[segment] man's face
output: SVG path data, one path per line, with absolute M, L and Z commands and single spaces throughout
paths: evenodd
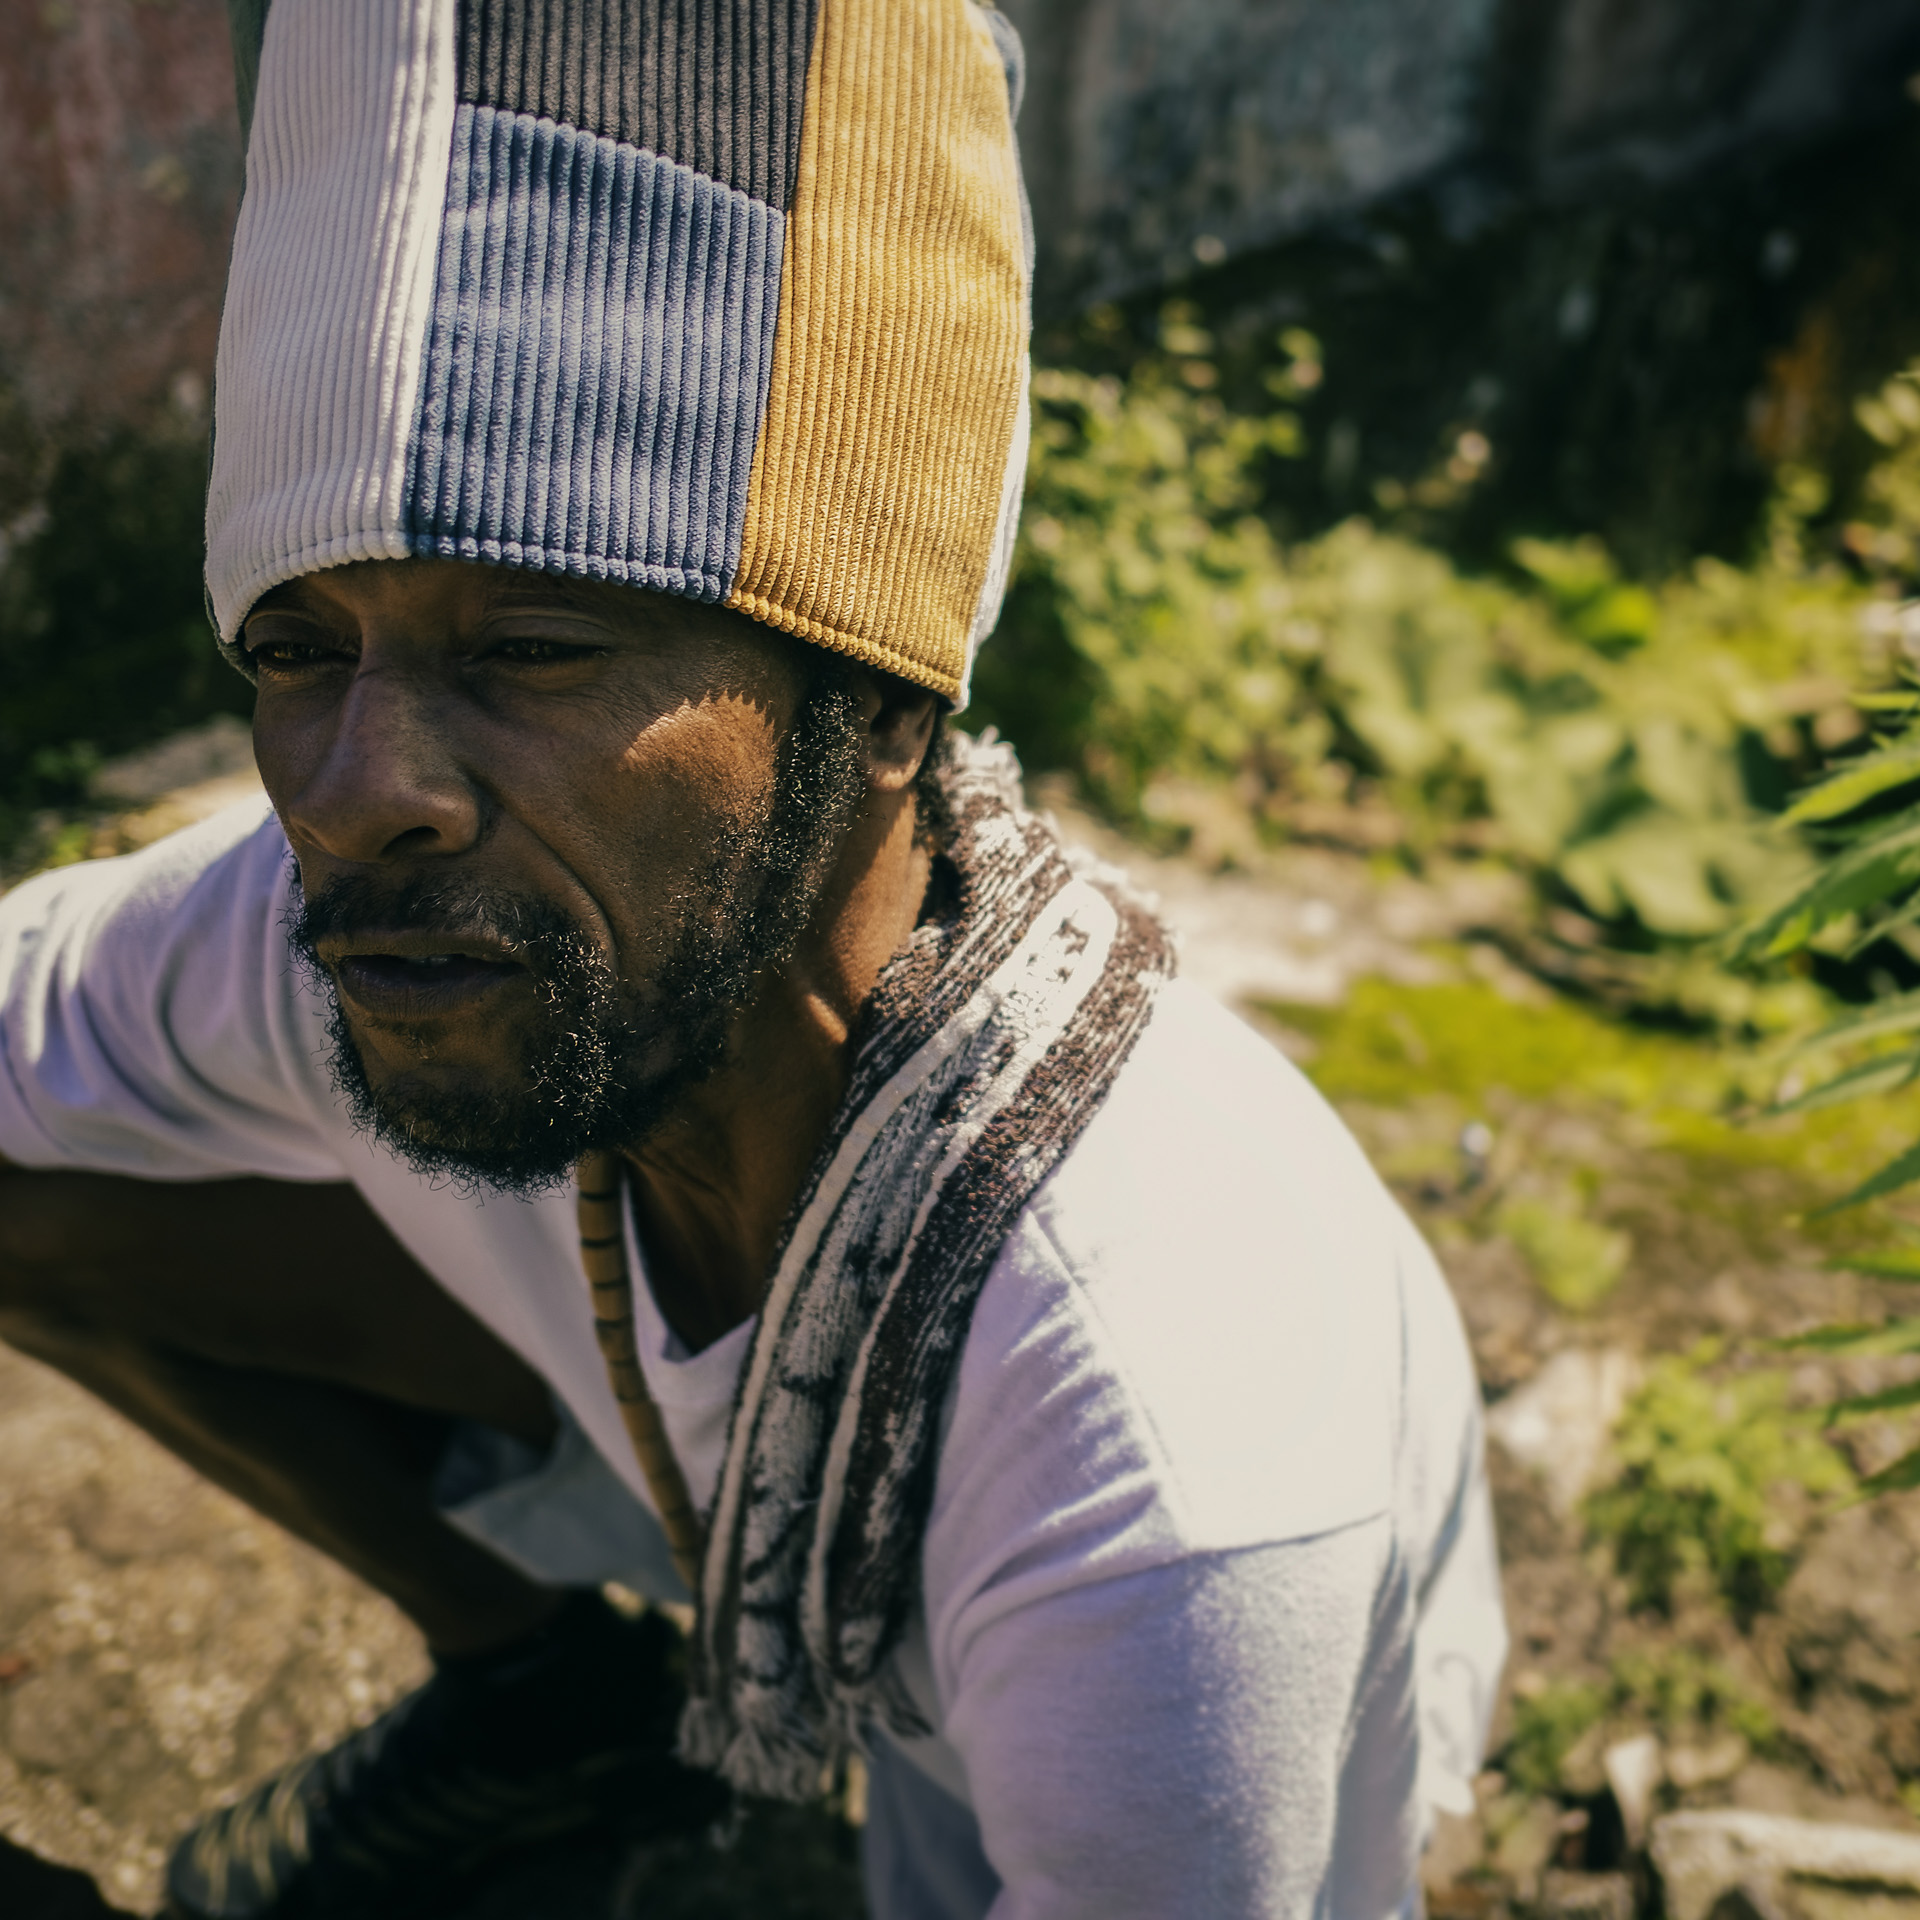
M 808 671 L 812 651 L 726 611 L 632 590 L 456 562 L 365 562 L 308 576 L 263 597 L 242 636 L 257 674 L 256 757 L 297 859 L 304 905 L 291 931 L 332 999 L 337 1079 L 363 1122 L 418 1166 L 523 1191 L 560 1179 L 585 1149 L 637 1145 L 721 1059 L 735 1014 L 802 932 L 866 782 L 853 702 L 837 679 Z

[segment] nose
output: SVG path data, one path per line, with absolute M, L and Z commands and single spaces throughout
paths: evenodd
M 290 794 L 276 796 L 291 837 L 338 861 L 372 864 L 395 859 L 454 855 L 474 846 L 484 827 L 484 799 L 459 763 L 445 694 L 395 666 L 363 663 L 349 683 Z

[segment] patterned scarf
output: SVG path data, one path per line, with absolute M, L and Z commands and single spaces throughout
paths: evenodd
M 792 1218 L 742 1376 L 707 1537 L 681 1750 L 688 1762 L 715 1768 L 743 1791 L 804 1800 L 874 1720 L 905 1734 L 927 1731 L 910 1700 L 882 1674 L 917 1601 L 920 1549 L 933 1495 L 941 1414 L 978 1297 L 1012 1224 L 1097 1111 L 1174 968 L 1166 932 L 1116 875 L 1066 851 L 1050 826 L 1023 809 L 1011 750 L 958 737 L 947 784 L 956 826 L 948 853 L 959 883 L 953 910 L 924 924 L 882 975 L 861 1033 L 848 1091 Z

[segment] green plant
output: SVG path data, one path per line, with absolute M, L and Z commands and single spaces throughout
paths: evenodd
M 1799 850 L 1761 820 L 1817 757 L 1817 742 L 1857 725 L 1843 688 L 1860 674 L 1862 585 L 1838 566 L 1810 564 L 1803 530 L 1820 499 L 1789 475 L 1752 568 L 1703 561 L 1666 583 L 1629 582 L 1596 541 L 1515 541 L 1510 572 L 1472 576 L 1438 552 L 1360 519 L 1288 546 L 1261 512 L 1268 477 L 1303 449 L 1293 401 L 1320 347 L 1297 329 L 1281 335 L 1269 414 L 1234 413 L 1216 395 L 1207 337 L 1183 309 L 1169 309 L 1161 346 L 1122 379 L 1051 368 L 1037 373 L 1027 513 L 1006 618 L 979 665 L 977 711 L 1017 739 L 1032 766 L 1069 768 L 1093 801 L 1126 824 L 1165 836 L 1196 832 L 1230 805 L 1255 841 L 1305 831 L 1397 845 L 1412 859 L 1439 846 L 1505 857 L 1628 942 L 1696 940 L 1723 930 L 1794 878 Z
M 1162 332 L 1168 351 L 1144 363 L 1127 383 L 1066 369 L 1040 369 L 1034 376 L 1034 439 L 1016 580 L 1002 636 L 983 653 L 975 687 L 980 715 L 1012 728 L 1032 764 L 1074 765 L 1095 797 L 1119 816 L 1137 821 L 1154 777 L 1197 771 L 1228 778 L 1245 766 L 1287 758 L 1317 764 L 1329 746 L 1325 725 L 1301 714 L 1296 653 L 1286 634 L 1289 596 L 1277 542 L 1257 513 L 1260 461 L 1300 451 L 1298 420 L 1288 409 L 1259 418 L 1230 412 L 1210 390 L 1209 339 L 1175 308 Z
M 1551 1682 L 1514 1697 L 1513 1732 L 1502 1757 L 1503 1768 L 1514 1785 L 1528 1795 L 1546 1795 L 1558 1790 L 1564 1761 L 1580 1739 L 1605 1718 L 1611 1702 L 1607 1688 L 1584 1683 Z
M 251 712 L 251 690 L 220 659 L 207 624 L 201 582 L 206 454 L 204 432 L 196 419 L 164 418 L 99 439 L 73 439 L 37 475 L 33 505 L 0 528 L 0 848 L 29 809 L 77 803 L 100 756 L 123 752 L 219 711 Z
M 1524 1794 L 1537 1796 L 1583 1789 L 1579 1777 L 1596 1762 L 1595 1744 L 1627 1737 L 1635 1728 L 1650 1728 L 1668 1740 L 1683 1740 L 1723 1731 L 1737 1733 L 1752 1749 L 1765 1750 L 1777 1740 L 1779 1728 L 1773 1712 L 1721 1662 L 1686 1644 L 1672 1644 L 1616 1654 L 1602 1683 L 1546 1680 L 1536 1675 L 1514 1689 L 1512 1733 L 1499 1761 L 1512 1784 Z
M 1840 765 L 1794 803 L 1786 819 L 1814 837 L 1820 853 L 1811 875 L 1770 913 L 1748 928 L 1734 949 L 1736 958 L 1770 960 L 1820 950 L 1850 958 L 1909 952 L 1920 938 L 1920 694 L 1903 691 L 1863 696 L 1858 705 L 1876 724 L 1869 750 Z M 1859 419 L 1882 453 L 1863 485 L 1861 516 L 1845 528 L 1845 544 L 1884 594 L 1869 607 L 1870 626 L 1910 657 L 1907 610 L 1895 609 L 1891 596 L 1920 584 L 1920 363 L 1913 364 L 1859 404 Z M 1920 993 L 1895 990 L 1890 975 L 1869 973 L 1886 984 L 1871 1000 L 1807 1036 L 1800 1050 L 1827 1068 L 1783 1109 L 1809 1111 L 1898 1092 L 1920 1080 Z M 1825 1325 L 1790 1343 L 1837 1359 L 1897 1356 L 1920 1352 L 1920 1315 L 1895 1313 L 1872 1325 Z M 1920 1143 L 1910 1144 L 1830 1204 L 1829 1212 L 1892 1196 L 1920 1180 Z M 1840 1400 L 1829 1412 L 1835 1422 L 1920 1406 L 1920 1380 Z M 1900 1248 L 1833 1263 L 1883 1281 L 1920 1281 L 1920 1254 Z M 1868 1492 L 1920 1485 L 1920 1446 L 1865 1481 Z
M 1631 1237 L 1586 1218 L 1569 1199 L 1557 1204 L 1539 1196 L 1521 1195 L 1505 1201 L 1496 1212 L 1494 1225 L 1514 1242 L 1546 1295 L 1567 1311 L 1580 1312 L 1595 1308 L 1613 1291 L 1631 1258 Z
M 1766 1749 L 1780 1732 L 1773 1712 L 1723 1664 L 1693 1647 L 1679 1643 L 1616 1655 L 1610 1670 L 1615 1703 L 1633 1709 L 1666 1738 L 1680 1738 L 1707 1730 L 1725 1730 L 1740 1734 L 1754 1749 Z
M 1786 1376 L 1775 1370 L 1716 1371 L 1720 1347 L 1709 1340 L 1687 1355 L 1660 1357 L 1626 1408 L 1615 1437 L 1622 1470 L 1612 1484 L 1588 1497 L 1585 1514 L 1591 1534 L 1608 1545 L 1636 1605 L 1670 1612 L 1683 1585 L 1703 1585 L 1721 1599 L 1744 1625 L 1771 1603 L 1794 1564 L 1794 1540 L 1783 1494 L 1828 1495 L 1849 1486 L 1851 1475 L 1838 1454 L 1818 1436 L 1816 1417 L 1789 1407 Z

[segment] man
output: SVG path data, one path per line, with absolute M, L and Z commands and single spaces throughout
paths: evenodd
M 435 1653 L 434 1679 L 370 1730 L 262 1787 L 184 1840 L 168 1876 L 181 1915 L 372 1916 L 438 1911 L 501 1851 L 595 1824 L 696 1827 L 732 1787 L 804 1798 L 856 1747 L 870 1757 L 867 1887 L 883 1917 L 1410 1913 L 1428 1809 L 1464 1803 L 1503 1649 L 1475 1392 L 1459 1324 L 1432 1261 L 1335 1119 L 1281 1058 L 1185 986 L 1151 913 L 1021 809 L 1012 756 L 945 729 L 1004 587 L 1023 462 L 1028 241 L 1011 131 L 1018 45 L 974 0 L 630 0 L 602 11 L 489 0 L 278 0 L 238 46 L 254 120 L 220 354 L 206 577 L 221 644 L 258 686 L 255 744 L 273 813 L 234 812 L 133 857 L 42 875 L 0 902 L 0 1327 L 406 1607 Z M 659 1616 L 625 1621 L 595 1591 L 610 1578 L 698 1609 L 684 1661 Z

